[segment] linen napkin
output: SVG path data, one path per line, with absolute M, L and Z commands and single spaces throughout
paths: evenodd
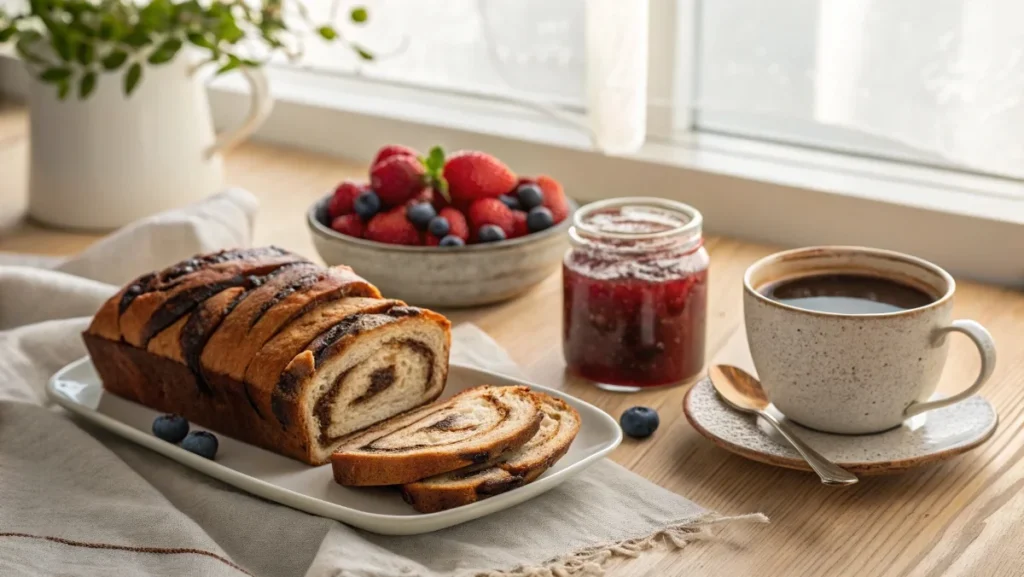
M 249 243 L 257 203 L 246 191 L 232 190 L 192 206 L 137 223 L 100 242 L 82 254 L 44 269 L 0 264 L 0 575 L 82 575 L 208 576 L 425 577 L 600 575 L 606 562 L 614 556 L 634 557 L 661 544 L 676 549 L 705 536 L 705 526 L 730 520 L 767 521 L 762 515 L 723 518 L 606 460 L 551 491 L 524 504 L 462 525 L 422 536 L 383 537 L 253 497 L 77 419 L 48 403 L 43 390 L 49 375 L 86 352 L 79 335 L 103 300 L 130 278 L 197 253 Z M 521 371 L 495 342 L 473 325 L 462 325 L 453 330 L 453 360 L 520 377 Z

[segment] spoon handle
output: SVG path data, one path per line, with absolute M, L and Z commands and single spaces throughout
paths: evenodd
M 805 443 L 785 424 L 776 419 L 773 415 L 765 411 L 757 411 L 759 415 L 767 421 L 796 449 L 809 465 L 819 476 L 823 484 L 830 485 L 850 485 L 858 482 L 858 477 L 833 463 Z

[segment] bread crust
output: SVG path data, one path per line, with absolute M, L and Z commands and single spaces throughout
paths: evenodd
M 284 427 L 272 412 L 272 395 L 287 367 L 294 372 L 297 398 L 309 398 L 318 377 L 316 359 L 303 350 L 322 333 L 352 318 L 368 329 L 323 352 L 324 359 L 336 359 L 362 338 L 373 338 L 374 332 L 362 318 L 406 306 L 400 301 L 380 299 L 379 291 L 347 267 L 320 268 L 293 254 L 272 247 L 264 249 L 247 249 L 200 255 L 135 279 L 104 304 L 82 337 L 107 391 L 161 411 L 178 414 L 196 423 L 238 439 L 311 464 L 323 464 L 327 459 L 319 436 L 310 432 L 322 429 L 315 415 L 294 402 L 284 404 L 294 426 Z M 439 366 L 431 368 L 441 381 L 427 384 L 431 393 L 397 405 L 396 412 L 416 402 L 427 403 L 440 394 L 447 371 L 450 325 L 446 318 L 426 310 L 415 316 L 397 313 L 390 317 L 400 332 L 415 325 L 431 336 L 431 344 L 444 343 L 442 348 L 430 351 Z M 372 385 L 369 379 L 357 381 L 359 387 Z M 337 422 L 345 424 L 344 411 Z
M 355 486 L 401 485 L 468 466 L 490 462 L 506 451 L 520 447 L 536 434 L 543 416 L 538 399 L 531 394 L 528 387 L 511 387 L 530 399 L 535 411 L 528 421 L 512 435 L 495 440 L 491 443 L 463 446 L 457 452 L 442 446 L 430 451 L 418 451 L 407 454 L 357 452 L 340 449 L 331 456 L 332 468 L 336 482 L 342 485 Z M 372 439 L 386 431 L 395 422 L 412 413 L 411 411 L 365 429 L 350 437 Z M 439 412 L 462 396 L 479 394 L 479 389 L 491 386 L 485 385 L 464 391 L 444 402 L 437 404 Z

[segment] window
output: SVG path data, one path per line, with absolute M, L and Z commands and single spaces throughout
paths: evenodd
M 440 90 L 454 91 L 480 95 L 499 95 L 546 101 L 554 105 L 581 108 L 583 104 L 584 51 L 583 22 L 585 0 L 442 0 L 370 0 L 364 3 L 372 16 L 365 26 L 346 25 L 341 32 L 353 41 L 370 49 L 377 56 L 373 63 L 362 63 L 358 56 L 340 45 L 314 41 L 307 45 L 302 65 L 315 70 L 359 74 L 370 78 Z M 338 2 L 318 0 L 311 3 L 310 16 L 315 21 L 329 20 Z
M 1024 125 L 1024 6 L 1009 0 L 773 0 L 558 0 L 367 0 L 372 20 L 365 26 L 346 25 L 343 34 L 381 56 L 369 65 L 342 47 L 311 40 L 301 65 L 314 71 L 353 75 L 384 82 L 498 98 L 587 116 L 595 142 L 606 151 L 616 152 L 640 146 L 646 129 L 657 138 L 672 137 L 679 118 L 687 119 L 683 128 L 1017 178 L 1024 177 L 1024 140 L 1018 137 Z M 329 18 L 343 0 L 313 0 L 311 14 L 314 20 Z

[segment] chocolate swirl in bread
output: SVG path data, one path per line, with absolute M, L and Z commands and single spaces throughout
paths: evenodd
M 344 266 L 324 269 L 279 248 L 233 250 L 198 256 L 135 280 L 104 304 L 83 336 L 106 390 L 163 411 L 172 412 L 239 439 L 314 464 L 324 463 L 342 435 L 433 400 L 440 394 L 447 373 L 449 322 L 438 314 L 381 298 L 378 290 Z
M 335 479 L 339 484 L 356 486 L 404 484 L 465 467 L 492 462 L 506 452 L 523 446 L 538 432 L 543 416 L 540 399 L 523 386 L 503 387 L 484 385 L 466 390 L 446 401 L 428 405 L 375 425 L 344 438 L 331 459 Z

